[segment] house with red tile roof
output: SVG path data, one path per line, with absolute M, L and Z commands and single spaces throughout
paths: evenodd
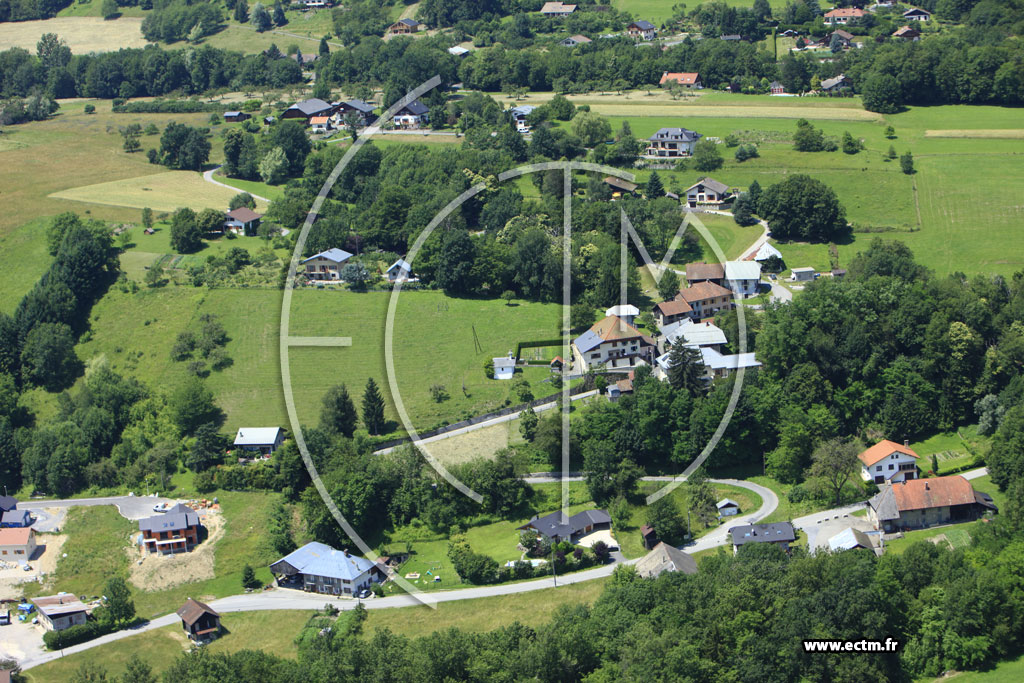
M 867 13 L 864 10 L 856 8 L 835 8 L 824 14 L 824 22 L 831 25 L 840 24 L 845 24 L 861 18 Z
M 917 461 L 919 457 L 909 446 L 907 442 L 902 445 L 889 440 L 882 440 L 859 454 L 858 458 L 861 464 L 861 476 L 866 481 L 882 484 L 918 479 Z
M 628 371 L 643 363 L 652 363 L 657 345 L 652 337 L 642 334 L 639 330 L 622 318 L 610 315 L 599 321 L 572 342 L 572 348 L 574 356 L 574 367 L 583 371 L 602 364 L 609 370 Z
M 878 529 L 889 532 L 974 520 L 987 513 L 999 511 L 988 494 L 974 490 L 970 482 L 960 475 L 905 481 L 885 485 L 879 493 L 868 501 L 868 520 Z
M 663 86 L 667 83 L 674 82 L 691 89 L 702 89 L 702 83 L 698 72 L 664 72 L 658 84 Z

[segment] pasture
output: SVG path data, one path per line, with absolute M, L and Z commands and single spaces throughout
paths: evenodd
M 44 33 L 55 33 L 67 42 L 73 54 L 80 55 L 95 52 L 115 51 L 121 48 L 141 48 L 148 44 L 141 32 L 142 17 L 124 17 L 107 21 L 98 16 L 98 9 L 101 3 L 97 0 L 88 7 L 95 6 L 97 16 L 63 16 L 42 20 L 0 23 L 0 43 L 4 48 L 17 47 L 23 48 L 35 54 L 38 41 Z

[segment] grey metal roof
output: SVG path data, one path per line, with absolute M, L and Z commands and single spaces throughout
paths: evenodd
M 24 524 L 31 516 L 29 510 L 18 510 L 14 509 L 3 512 L 1 520 L 3 524 Z
M 139 525 L 140 530 L 157 532 L 179 530 L 192 526 L 197 526 L 199 522 L 198 513 L 184 505 L 179 503 L 165 513 L 158 514 L 154 516 L 140 520 Z
M 686 189 L 687 192 L 701 185 L 716 192 L 716 194 L 725 194 L 729 189 L 727 185 L 709 177 L 705 177 L 693 185 Z
M 304 264 L 316 258 L 324 258 L 333 261 L 337 263 L 341 263 L 347 260 L 353 256 L 353 254 L 338 248 L 332 248 L 313 255 L 300 262 Z
M 573 343 L 581 353 L 585 353 L 599 346 L 604 340 L 592 330 L 588 330 L 575 339 Z
M 875 547 L 870 539 L 863 531 L 849 527 L 828 539 L 828 545 L 830 549 L 834 551 L 841 550 L 848 550 L 860 547 L 869 549 Z
M 740 508 L 739 504 L 731 499 L 726 498 L 716 503 L 716 509 L 722 509 L 729 506 Z
M 10 510 L 16 508 L 18 501 L 14 497 L 10 496 L 0 496 L 0 511 L 5 511 Z
M 543 517 L 535 518 L 519 529 L 531 527 L 549 538 L 568 538 L 582 530 L 589 525 L 610 524 L 611 518 L 608 512 L 602 509 L 593 509 L 583 511 L 569 517 L 566 524 L 562 524 L 562 511 L 556 511 Z
M 795 530 L 791 523 L 787 522 L 745 525 L 732 527 L 729 531 L 733 545 L 740 546 L 749 543 L 759 542 L 763 543 L 790 542 L 795 541 Z
M 411 18 L 404 18 L 397 21 L 396 23 L 402 24 L 411 27 L 417 27 L 421 23 Z
M 679 127 L 674 128 L 661 128 L 655 134 L 648 139 L 651 141 L 677 141 L 690 142 L 698 140 L 702 135 L 694 131 Z
M 868 505 L 874 510 L 877 518 L 881 521 L 896 519 L 900 518 L 900 514 L 891 485 L 886 487 L 868 501 Z
M 306 116 L 311 116 L 319 114 L 332 108 L 329 103 L 317 98 L 312 98 L 293 104 L 289 109 L 299 111 Z
M 654 24 L 648 21 L 644 20 L 639 20 L 632 23 L 641 30 L 652 30 L 656 28 Z
M 846 79 L 844 75 L 840 74 L 839 76 L 833 78 L 827 79 L 821 81 L 821 87 L 827 90 L 844 83 Z
M 400 115 L 404 112 L 407 112 L 413 115 L 419 116 L 428 112 L 429 108 L 418 100 L 414 100 L 400 110 L 396 115 Z
M 695 560 L 688 554 L 661 541 L 651 551 L 637 562 L 636 567 L 637 574 L 644 578 L 655 578 L 666 571 L 673 572 L 682 572 L 688 574 L 696 574 L 698 570 Z
M 350 581 L 354 581 L 374 567 L 374 563 L 364 558 L 353 555 L 345 551 L 337 550 L 325 544 L 317 542 L 310 542 L 271 565 L 272 570 L 283 562 L 293 568 L 299 573 L 309 575 L 336 578 Z
M 359 99 L 344 101 L 343 105 L 361 112 L 364 113 L 372 113 L 374 109 L 373 106 Z

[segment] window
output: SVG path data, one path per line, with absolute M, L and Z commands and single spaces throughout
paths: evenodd
M 876 472 L 878 472 L 882 471 L 882 467 L 883 466 L 879 465 L 877 466 L 876 467 Z
M 893 464 L 889 464 L 888 469 L 889 470 L 891 471 L 895 469 Z

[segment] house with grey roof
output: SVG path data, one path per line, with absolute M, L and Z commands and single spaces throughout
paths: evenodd
M 15 509 L 18 501 L 12 496 L 0 495 L 0 513 Z
M 333 103 L 335 111 L 331 118 L 334 125 L 339 128 L 346 123 L 345 119 L 351 114 L 356 117 L 360 125 L 369 125 L 374 120 L 374 106 L 361 100 L 355 99 Z
M 666 572 L 681 572 L 687 574 L 696 574 L 698 570 L 696 563 L 692 556 L 661 541 L 650 552 L 638 561 L 635 567 L 638 575 L 643 578 L 656 578 Z
M 517 132 L 524 133 L 530 132 L 530 126 L 526 118 L 537 108 L 532 105 L 519 105 L 508 110 L 513 120 Z
M 354 255 L 340 248 L 331 248 L 313 255 L 301 261 L 301 265 L 305 266 L 304 276 L 311 280 L 323 280 L 336 281 L 340 279 L 340 267 Z
M 821 81 L 821 90 L 825 92 L 837 92 L 845 88 L 852 87 L 845 75 L 841 74 L 833 78 L 825 79 Z
M 270 565 L 270 569 L 275 576 L 278 586 L 330 595 L 351 596 L 369 587 L 372 583 L 381 581 L 387 576 L 380 564 L 352 554 L 347 550 L 337 550 L 320 542 L 310 542 Z
M 581 44 L 591 43 L 592 40 L 583 35 L 577 34 L 564 39 L 558 43 L 561 45 L 567 47 L 574 47 Z
M 223 230 L 246 236 L 255 236 L 258 231 L 262 216 L 248 207 L 242 206 L 226 213 L 223 225 Z
M 626 34 L 637 40 L 649 41 L 654 39 L 657 34 L 657 27 L 652 23 L 645 20 L 640 20 L 630 23 L 626 28 Z
M 429 108 L 418 100 L 414 100 L 399 110 L 394 114 L 393 121 L 395 128 L 409 129 L 420 128 L 429 122 Z
M 679 127 L 660 129 L 648 139 L 649 144 L 645 152 L 645 156 L 659 158 L 673 158 L 684 157 L 692 155 L 694 146 L 703 135 L 691 130 Z
M 602 509 L 593 509 L 580 512 L 567 518 L 563 517 L 562 511 L 557 511 L 541 517 L 536 516 L 518 529 L 522 531 L 532 530 L 556 543 L 564 541 L 574 543 L 581 537 L 594 531 L 611 528 L 611 518 L 608 512 Z
M 141 534 L 140 544 L 149 552 L 156 552 L 167 554 L 191 551 L 199 542 L 199 533 L 201 526 L 198 513 L 185 505 L 179 503 L 165 512 L 138 521 Z
M 281 119 L 303 119 L 307 121 L 314 116 L 330 116 L 333 112 L 333 106 L 329 103 L 317 98 L 312 98 L 295 103 L 285 110 L 281 115 Z
M 410 34 L 418 32 L 423 26 L 422 22 L 409 18 L 403 18 L 391 25 L 388 29 L 388 33 L 392 35 Z
M 790 543 L 794 542 L 796 538 L 796 532 L 791 522 L 778 522 L 761 524 L 743 525 L 731 528 L 729 532 L 734 552 L 738 552 L 742 546 L 754 543 L 768 543 L 777 545 L 784 550 L 788 551 Z
M 238 448 L 252 455 L 268 457 L 284 442 L 284 430 L 279 427 L 240 427 L 237 432 L 233 445 Z
M 731 198 L 732 194 L 727 185 L 709 177 L 705 177 L 685 190 L 687 206 L 694 208 L 701 206 L 710 206 L 716 208 Z

